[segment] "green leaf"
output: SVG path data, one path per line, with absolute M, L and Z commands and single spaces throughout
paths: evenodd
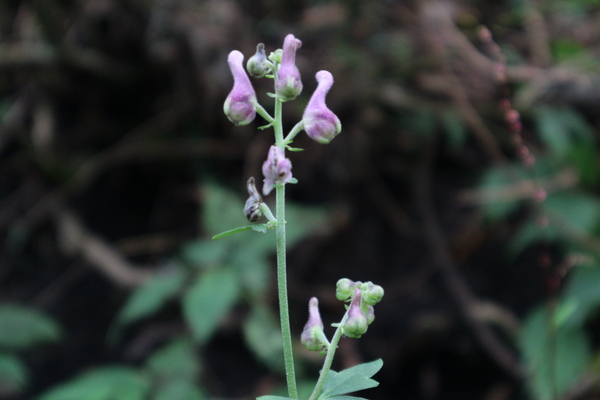
M 150 389 L 150 380 L 145 376 L 140 374 L 133 369 L 124 367 L 118 367 L 108 367 L 98 368 L 83 374 L 71 381 L 61 385 L 43 394 L 38 400 L 144 400 Z
M 199 267 L 207 269 L 214 268 L 221 266 L 230 252 L 230 245 L 225 241 L 219 241 L 215 242 L 210 240 L 193 240 L 182 247 L 180 254 L 181 259 L 185 264 L 195 268 Z
M 234 272 L 228 268 L 222 268 L 208 271 L 201 275 L 191 287 L 187 290 L 182 299 L 183 313 L 186 321 L 191 328 L 194 339 L 201 344 L 208 340 L 218 326 L 221 321 L 227 314 L 238 298 L 239 294 L 239 282 Z
M 200 369 L 200 364 L 197 356 L 195 347 L 190 340 L 182 339 L 176 339 L 171 341 L 153 353 L 145 364 L 153 376 L 157 376 L 162 379 L 183 379 L 191 382 L 198 376 Z
M 265 396 L 261 396 L 256 399 L 259 400 L 295 400 L 289 397 L 275 396 L 271 395 L 267 395 Z
M 362 397 L 348 396 L 334 396 L 336 397 L 331 397 L 327 399 L 329 400 L 366 400 L 366 399 Z
M 165 303 L 176 295 L 181 288 L 185 280 L 185 272 L 181 269 L 177 269 L 166 273 L 156 275 L 139 287 L 132 293 L 119 313 L 117 317 L 117 323 L 122 326 L 133 323 L 158 311 Z
M 329 399 L 333 397 L 355 392 L 371 388 L 378 386 L 378 382 L 370 378 L 378 372 L 382 368 L 383 360 L 379 359 L 371 362 L 358 365 L 339 372 L 331 371 L 328 374 L 319 399 L 322 400 Z
M 597 197 L 574 191 L 559 192 L 549 195 L 542 205 L 552 220 L 553 215 L 558 219 L 556 222 L 558 229 L 567 230 L 571 231 L 575 229 L 577 233 L 582 233 L 591 234 L 596 227 L 600 218 L 600 202 Z
M 550 400 L 565 393 L 585 372 L 591 359 L 590 343 L 583 330 L 556 324 L 554 315 L 549 312 L 547 307 L 535 309 L 526 319 L 521 334 L 520 346 L 524 357 L 526 366 L 532 378 L 528 381 L 530 390 L 534 398 L 541 400 Z
M 237 233 L 246 231 L 251 230 L 262 233 L 266 233 L 267 229 L 267 225 L 265 224 L 255 224 L 253 225 L 248 225 L 228 230 L 229 231 L 222 232 L 213 236 L 212 239 L 214 240 L 218 239 Z
M 12 395 L 20 393 L 25 387 L 28 381 L 28 372 L 26 366 L 21 361 L 21 360 L 13 355 L 7 354 L 0 354 L 0 393 L 7 395 Z
M 541 140 L 555 156 L 564 157 L 570 150 L 571 146 L 579 140 L 583 139 L 589 141 L 593 136 L 593 130 L 578 112 L 568 107 L 554 107 L 540 106 L 535 109 L 534 114 Z
M 31 308 L 20 305 L 12 304 L 0 305 L 0 348 L 15 349 L 24 349 L 40 343 L 59 340 L 61 334 L 61 330 L 54 320 L 42 313 Z
M 463 120 L 458 113 L 458 112 L 453 109 L 448 109 L 440 114 L 441 123 L 445 129 L 449 144 L 452 148 L 457 149 L 461 148 L 465 143 L 468 137 L 468 133 L 465 124 Z
M 564 322 L 574 327 L 580 327 L 590 315 L 600 309 L 600 265 L 593 266 L 577 266 L 572 269 L 571 276 L 564 292 L 559 306 L 561 311 L 568 314 Z
M 246 195 L 246 188 L 240 188 L 239 195 L 216 185 L 206 185 L 202 187 L 202 192 L 204 197 L 202 217 L 203 215 L 203 226 L 207 232 L 221 232 L 230 230 L 232 226 L 240 226 L 248 222 L 243 213 L 244 204 L 240 197 Z
M 202 391 L 191 382 L 184 380 L 172 380 L 160 385 L 151 400 L 205 400 L 206 398 Z
M 281 355 L 282 343 L 282 337 L 278 323 L 266 307 L 255 305 L 251 310 L 250 314 L 245 321 L 243 326 L 245 339 L 251 349 L 257 357 L 272 369 L 278 371 L 283 371 L 284 367 Z
M 549 224 L 542 228 L 534 221 L 529 221 L 522 226 L 510 243 L 509 250 L 512 254 L 517 254 L 531 244 L 541 241 L 554 241 L 558 240 L 575 243 L 583 235 L 592 235 L 600 220 L 600 203 L 595 197 L 574 191 L 551 193 L 541 205 L 544 215 L 548 216 Z

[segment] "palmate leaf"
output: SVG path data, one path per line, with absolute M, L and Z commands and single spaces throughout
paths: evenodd
M 358 397 L 344 396 L 344 395 L 371 388 L 378 386 L 379 383 L 371 378 L 374 375 L 382 368 L 383 360 L 379 359 L 371 362 L 358 365 L 347 369 L 340 372 L 330 371 L 323 387 L 321 395 L 317 398 L 320 400 L 331 399 L 341 400 L 362 399 Z

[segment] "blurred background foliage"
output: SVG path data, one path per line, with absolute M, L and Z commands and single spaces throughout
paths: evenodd
M 273 233 L 244 232 L 212 242 L 213 234 L 244 224 L 245 179 L 259 175 L 272 136 L 256 131 L 261 122 L 234 128 L 222 114 L 222 104 L 233 83 L 225 59 L 233 48 L 249 56 L 260 41 L 272 52 L 291 31 L 304 42 L 297 59 L 306 91 L 283 109 L 286 126 L 293 127 L 316 84 L 314 74 L 322 68 L 332 72 L 336 81 L 326 101 L 342 120 L 343 133 L 326 147 L 301 137 L 293 145 L 307 149 L 290 155 L 299 184 L 289 186 L 289 256 L 291 319 L 298 338 L 306 319 L 308 298 L 318 295 L 326 326 L 339 320 L 344 308 L 335 298 L 335 282 L 341 277 L 378 283 L 387 291 L 374 323 L 361 340 L 343 339 L 335 366 L 337 370 L 382 357 L 385 365 L 375 378 L 382 384 L 364 396 L 379 399 L 596 399 L 600 394 L 600 195 L 599 191 L 600 83 L 600 1 L 596 0 L 336 0 L 5 0 L 0 3 L 0 394 L 2 400 L 157 400 L 250 399 L 260 395 L 284 393 L 273 269 Z M 304 352 L 297 342 L 300 388 L 311 387 L 320 365 L 320 356 Z M 269 110 L 267 82 L 254 81 L 260 99 Z

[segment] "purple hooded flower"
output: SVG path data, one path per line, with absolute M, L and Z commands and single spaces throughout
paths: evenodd
M 325 70 L 317 72 L 316 77 L 318 85 L 311 98 L 304 112 L 302 120 L 305 130 L 310 138 L 322 144 L 327 144 L 336 136 L 341 132 L 341 124 L 339 118 L 325 105 L 325 97 L 333 84 L 333 77 L 331 73 Z
M 324 328 L 318 308 L 318 299 L 314 297 L 309 300 L 309 318 L 301 334 L 301 343 L 310 351 L 318 351 L 322 350 L 326 340 L 323 330 Z
M 288 182 L 292 179 L 292 175 L 291 171 L 292 167 L 291 161 L 285 157 L 284 150 L 274 145 L 272 145 L 269 150 L 267 160 L 263 163 L 262 170 L 264 176 L 263 193 L 266 196 L 271 192 L 275 184 L 284 184 Z
M 359 338 L 367 331 L 368 325 L 367 317 L 366 317 L 361 308 L 361 304 L 362 294 L 360 288 L 355 288 L 352 301 L 348 310 L 348 316 L 343 326 L 345 335 L 351 338 Z
M 228 61 L 234 80 L 234 86 L 226 99 L 224 105 L 224 112 L 230 121 L 237 125 L 246 125 L 253 121 L 256 115 L 256 95 L 254 90 L 243 66 L 244 55 L 240 52 L 235 50 L 228 55 Z
M 281 101 L 287 101 L 295 99 L 301 92 L 303 87 L 299 71 L 295 64 L 295 60 L 296 50 L 300 48 L 303 43 L 292 34 L 288 34 L 284 39 L 283 52 L 280 66 L 277 72 L 277 75 L 275 83 L 275 91 Z

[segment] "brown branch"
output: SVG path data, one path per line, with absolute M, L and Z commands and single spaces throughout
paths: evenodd
M 64 208 L 59 211 L 55 212 L 54 216 L 57 224 L 60 244 L 64 251 L 73 255 L 79 255 L 104 275 L 113 281 L 123 286 L 130 287 L 138 286 L 144 282 L 154 274 L 150 269 L 137 266 L 130 263 L 113 247 L 105 241 L 88 230 L 74 214 Z
M 484 323 L 478 314 L 480 301 L 476 298 L 459 272 L 457 266 L 451 256 L 447 241 L 441 228 L 433 202 L 432 173 L 431 168 L 433 154 L 436 142 L 434 134 L 426 146 L 419 171 L 415 174 L 414 187 L 415 201 L 417 212 L 422 223 L 424 237 L 429 247 L 432 260 L 442 276 L 448 291 L 456 303 L 462 317 L 485 352 L 509 375 L 515 380 L 520 381 L 524 379 L 524 371 L 511 350 L 498 338 L 490 327 Z

